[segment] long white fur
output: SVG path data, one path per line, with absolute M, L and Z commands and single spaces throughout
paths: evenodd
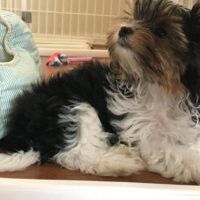
M 193 107 L 193 113 L 189 112 L 186 103 L 192 106 L 192 103 L 182 94 L 172 95 L 163 88 L 155 84 L 138 84 L 135 90 L 135 99 L 129 98 L 125 98 L 122 94 L 118 93 L 112 94 L 108 91 L 109 95 L 113 97 L 108 100 L 109 109 L 114 113 L 119 115 L 124 114 L 128 114 L 124 120 L 111 122 L 113 125 L 123 130 L 119 133 L 121 140 L 127 142 L 131 147 L 131 144 L 137 144 L 137 149 L 140 154 L 142 159 L 146 162 L 148 170 L 159 173 L 166 177 L 172 177 L 177 181 L 182 181 L 184 182 L 195 181 L 200 184 L 200 128 L 199 124 L 193 122 L 191 118 L 195 116 L 198 118 L 200 116 L 197 108 Z
M 5 154 L 1 153 L 0 156 L 0 172 L 11 171 L 9 172 L 15 171 L 22 170 L 33 164 L 37 163 L 39 160 L 39 156 L 40 156 L 38 152 L 33 152 L 35 151 L 31 150 L 27 152 L 20 151 L 16 153 L 10 154 Z
M 60 152 L 56 155 L 54 157 L 55 162 L 69 169 L 80 170 L 87 173 L 108 176 L 113 176 L 126 175 L 137 172 L 144 169 L 145 165 L 137 152 L 133 148 L 129 148 L 123 145 L 118 145 L 111 148 L 107 143 L 107 138 L 109 133 L 104 132 L 96 112 L 91 106 L 85 103 L 77 105 L 71 111 L 76 111 L 77 115 L 74 117 L 79 118 L 79 131 L 79 138 L 77 146 L 69 150 L 67 146 L 67 149 Z M 64 114 L 59 121 L 64 122 L 64 120 L 68 118 L 67 113 L 65 117 Z M 66 141 L 68 143 L 68 137 Z M 68 110 L 66 107 L 64 109 Z

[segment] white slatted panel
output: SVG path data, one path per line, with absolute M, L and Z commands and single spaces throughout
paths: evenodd
M 126 0 L 58 0 L 0 0 L 0 4 L 1 8 L 7 10 L 11 10 L 20 15 L 22 10 L 26 10 L 32 12 L 33 23 L 29 25 L 33 33 L 49 35 L 60 36 L 67 36 L 72 38 L 76 38 L 92 40 L 95 39 L 100 40 L 104 38 L 107 31 L 121 14 Z

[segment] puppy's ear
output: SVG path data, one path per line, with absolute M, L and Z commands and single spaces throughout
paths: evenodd
M 191 14 L 200 16 L 200 0 L 198 0 L 194 5 L 191 11 Z
M 185 72 L 181 78 L 182 81 L 185 86 L 189 89 L 191 96 L 192 99 L 196 102 L 197 102 L 196 96 L 197 98 L 200 94 L 200 45 L 200 1 L 198 1 L 193 7 L 190 12 L 190 16 L 187 21 L 187 30 L 186 28 L 187 35 L 189 39 L 190 45 L 190 49 L 189 53 L 188 64 L 186 69 Z
M 200 55 L 199 57 L 200 53 L 200 0 L 198 0 L 196 4 L 193 7 L 191 11 L 191 21 L 193 34 L 191 39 L 192 43 L 193 54 L 195 55 L 195 61 L 199 68 L 199 73 L 200 71 Z
M 200 33 L 200 0 L 198 0 L 196 4 L 193 7 L 191 11 L 191 22 L 192 24 L 193 36 L 192 40 L 199 43 L 200 45 L 200 35 L 199 37 Z

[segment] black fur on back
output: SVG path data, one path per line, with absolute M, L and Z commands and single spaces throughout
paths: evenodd
M 58 126 L 58 115 L 63 111 L 61 111 L 64 106 L 69 106 L 72 101 L 80 103 L 88 103 L 96 110 L 103 127 L 106 132 L 113 133 L 113 137 L 110 138 L 110 144 L 113 145 L 118 142 L 118 138 L 113 128 L 110 123 L 111 119 L 118 118 L 107 109 L 106 100 L 107 95 L 104 89 L 110 87 L 106 77 L 110 72 L 108 66 L 95 62 L 89 62 L 70 72 L 63 75 L 59 75 L 51 79 L 47 82 L 44 81 L 32 86 L 31 90 L 26 91 L 15 99 L 12 109 L 9 115 L 9 119 L 7 125 L 7 135 L 0 142 L 0 148 L 8 152 L 13 152 L 22 150 L 27 152 L 30 148 L 40 152 L 41 162 L 47 161 L 66 145 L 64 142 L 62 127 Z

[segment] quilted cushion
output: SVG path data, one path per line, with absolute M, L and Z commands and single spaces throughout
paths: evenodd
M 7 115 L 11 106 L 13 99 L 25 89 L 29 87 L 31 83 L 38 81 L 40 78 L 40 60 L 38 51 L 34 43 L 31 32 L 23 21 L 17 16 L 14 13 L 6 11 L 1 11 L 0 14 L 0 138 L 4 136 L 5 132 L 5 124 L 7 119 Z

